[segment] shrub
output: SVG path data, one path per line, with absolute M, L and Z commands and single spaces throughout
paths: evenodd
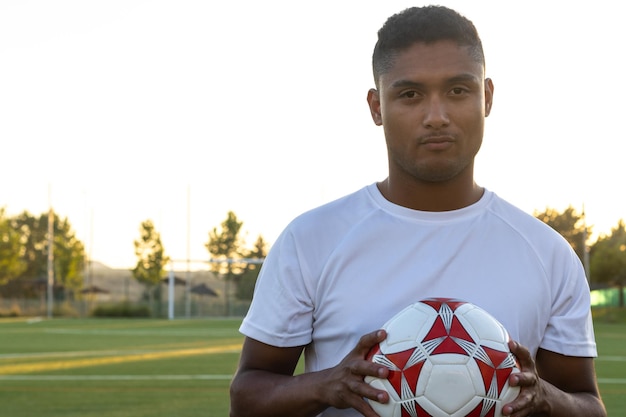
M 21 311 L 20 306 L 14 303 L 11 307 L 11 308 L 7 310 L 5 309 L 0 309 L 0 317 L 17 317 L 21 316 Z
M 139 305 L 123 302 L 123 303 L 103 305 L 100 305 L 93 310 L 91 314 L 92 316 L 97 317 L 150 317 L 151 313 L 149 308 L 144 305 Z
M 593 307 L 592 310 L 592 314 L 594 321 L 605 323 L 611 323 L 626 324 L 626 309 L 617 307 Z
M 54 317 L 73 317 L 75 318 L 80 316 L 79 312 L 76 309 L 71 303 L 67 302 L 61 302 L 63 303 L 58 303 L 54 305 L 53 312 Z

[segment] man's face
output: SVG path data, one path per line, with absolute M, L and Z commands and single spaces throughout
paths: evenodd
M 416 43 L 396 56 L 393 67 L 379 78 L 379 91 L 371 90 L 367 97 L 375 124 L 383 125 L 388 149 L 390 178 L 405 181 L 445 182 L 462 175 L 473 177 L 473 161 L 482 143 L 484 120 L 491 108 L 493 89 L 492 81 L 484 79 L 484 66 L 470 55 L 470 47 L 460 46 L 452 41 L 439 41 L 431 44 Z

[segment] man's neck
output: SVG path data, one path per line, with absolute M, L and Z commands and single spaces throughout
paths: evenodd
M 379 190 L 386 199 L 395 204 L 412 209 L 423 211 L 449 211 L 463 208 L 475 203 L 483 196 L 484 189 L 476 184 L 473 180 L 469 181 L 449 181 L 444 183 L 426 182 L 414 182 L 408 183 L 400 181 L 395 183 L 390 177 L 377 184 Z

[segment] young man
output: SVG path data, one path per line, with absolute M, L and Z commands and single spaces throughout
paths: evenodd
M 245 339 L 239 368 L 231 386 L 231 416 L 376 416 L 366 399 L 388 402 L 388 394 L 363 383 L 366 375 L 386 377 L 388 369 L 363 360 L 369 349 L 387 336 L 379 327 L 404 307 L 423 298 L 437 296 L 463 299 L 483 307 L 504 324 L 514 341 L 510 345 L 523 371 L 510 377 L 509 384 L 522 387 L 518 398 L 503 408 L 504 415 L 591 417 L 606 416 L 597 388 L 593 360 L 596 350 L 590 315 L 589 291 L 581 264 L 567 243 L 550 228 L 476 184 L 473 177 L 474 159 L 481 145 L 485 118 L 491 111 L 494 86 L 486 77 L 482 44 L 472 23 L 452 10 L 442 7 L 410 8 L 390 18 L 382 28 L 372 57 L 376 89 L 369 90 L 368 101 L 374 123 L 383 127 L 388 150 L 389 177 L 341 199 L 301 215 L 290 224 L 272 248 L 260 274 L 252 306 L 241 327 Z M 293 376 L 298 359 L 304 351 L 306 373 Z

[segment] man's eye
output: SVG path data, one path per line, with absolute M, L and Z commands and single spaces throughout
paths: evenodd
M 451 93 L 454 95 L 461 95 L 461 94 L 465 93 L 466 90 L 465 89 L 460 87 L 456 87 L 451 90 Z
M 418 96 L 417 92 L 415 91 L 408 91 L 404 93 L 403 92 L 403 96 L 410 99 L 415 98 Z

